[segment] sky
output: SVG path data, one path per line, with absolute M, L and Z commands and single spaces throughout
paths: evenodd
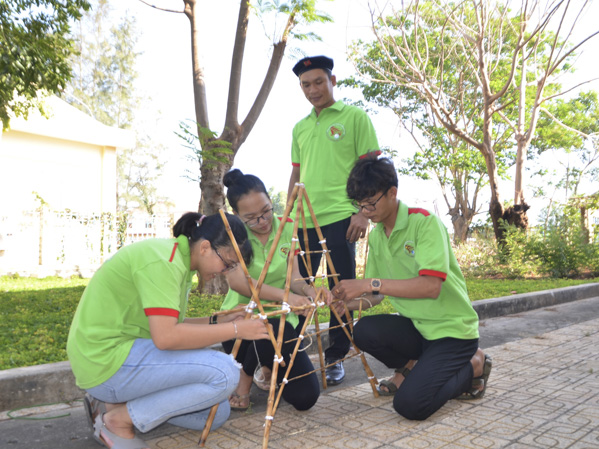
M 164 172 L 162 189 L 175 203 L 178 210 L 196 210 L 200 193 L 198 183 L 191 182 L 183 176 L 186 169 L 196 170 L 196 164 L 185 159 L 189 152 L 174 134 L 182 120 L 194 120 L 191 60 L 190 25 L 186 15 L 157 10 L 137 0 L 122 0 L 113 4 L 115 16 L 127 14 L 135 16 L 140 35 L 138 50 L 142 52 L 138 64 L 140 92 L 148 99 L 147 115 L 158 120 L 153 130 L 155 138 L 166 145 L 169 162 Z M 311 106 L 302 94 L 296 77 L 291 70 L 298 58 L 298 50 L 305 55 L 325 54 L 335 60 L 334 74 L 340 79 L 356 74 L 353 65 L 347 61 L 347 45 L 357 38 L 371 39 L 370 16 L 367 0 L 319 1 L 319 8 L 329 13 L 334 19 L 333 23 L 312 26 L 309 30 L 323 37 L 321 42 L 292 42 L 288 47 L 272 92 L 257 123 L 235 158 L 234 167 L 257 176 L 276 191 L 287 191 L 291 169 L 290 156 L 292 127 L 311 111 Z M 201 50 L 206 79 L 210 128 L 219 133 L 223 130 L 230 64 L 239 2 L 235 0 L 199 2 L 201 10 Z M 270 44 L 262 25 L 253 14 L 250 21 L 243 65 L 239 120 L 244 119 L 262 82 L 269 60 Z M 412 206 L 425 207 L 439 214 L 450 228 L 446 212 L 447 208 L 434 181 L 421 181 L 411 177 L 400 179 L 400 199 Z M 415 151 L 415 144 L 390 111 L 380 111 L 371 115 L 381 147 L 392 147 L 403 159 Z M 577 63 L 577 76 L 571 82 L 592 78 L 596 72 L 595 58 L 599 37 L 583 51 Z M 153 4 L 165 8 L 181 10 L 183 3 L 179 0 L 149 0 Z M 358 98 L 355 91 L 336 88 L 335 99 L 347 97 Z M 508 201 L 513 193 L 513 182 L 507 182 L 502 196 Z M 583 33 L 594 24 L 588 19 L 576 32 Z M 588 13 L 587 19 L 599 15 Z M 592 10 L 598 10 L 596 1 Z

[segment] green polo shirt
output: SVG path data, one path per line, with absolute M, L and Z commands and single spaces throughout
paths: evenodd
M 293 233 L 293 221 L 289 219 L 284 227 L 275 252 L 274 253 L 265 278 L 264 284 L 274 287 L 284 289 L 287 275 L 287 263 L 290 250 Z M 254 253 L 254 257 L 251 263 L 248 267 L 248 272 L 253 279 L 258 279 L 265 264 L 268 253 L 273 243 L 276 232 L 281 224 L 279 219 L 274 218 L 273 221 L 273 226 L 266 245 L 263 245 L 257 237 L 252 233 L 250 228 L 247 229 L 250 242 Z M 221 310 L 229 310 L 235 307 L 239 304 L 248 304 L 250 300 L 249 297 L 242 295 L 230 288 L 221 307 Z M 288 313 L 286 319 L 293 327 L 297 326 L 299 322 L 298 316 L 293 313 Z M 266 312 L 273 309 L 266 307 L 267 301 L 263 301 L 262 304 Z M 259 309 L 256 307 L 253 313 L 259 313 Z M 296 248 L 299 248 L 299 242 L 296 242 Z
M 183 322 L 194 272 L 190 272 L 190 251 L 187 237 L 180 236 L 176 239 L 150 239 L 134 243 L 122 248 L 101 266 L 91 279 L 82 296 L 72 322 L 67 343 L 67 352 L 78 386 L 84 390 L 99 385 L 109 379 L 124 363 L 135 340 L 139 338 L 150 339 L 148 315 L 164 315 L 176 317 Z
M 300 182 L 304 184 L 319 225 L 322 226 L 340 221 L 356 213 L 356 209 L 352 205 L 347 196 L 346 189 L 347 178 L 356 161 L 367 154 L 373 152 L 380 154 L 378 142 L 374 128 L 367 114 L 359 108 L 345 104 L 340 100 L 322 111 L 317 117 L 314 108 L 309 115 L 296 124 L 293 130 L 292 141 L 292 165 L 300 167 Z M 306 214 L 306 228 L 313 228 L 314 224 L 307 208 L 303 207 Z
M 389 237 L 386 236 L 383 224 L 379 223 L 371 233 L 369 239 L 369 250 L 365 277 L 385 279 L 410 279 L 422 275 L 436 276 L 444 280 L 439 297 L 435 299 L 426 298 L 412 299 L 388 297 L 393 306 L 401 315 L 411 319 L 418 331 L 429 341 L 447 337 L 462 339 L 478 339 L 478 317 L 468 296 L 466 284 L 452 249 L 447 230 L 439 218 L 423 209 L 411 208 L 400 202 L 395 225 Z

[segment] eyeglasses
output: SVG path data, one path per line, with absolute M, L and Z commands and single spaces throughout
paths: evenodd
M 372 212 L 376 210 L 376 205 L 379 201 L 387 192 L 387 190 L 381 194 L 377 200 L 372 203 L 369 203 L 362 205 L 355 201 L 356 200 L 352 201 L 352 205 L 358 209 L 360 211 L 363 209 L 367 211 Z
M 272 217 L 273 208 L 271 208 L 265 212 L 261 215 L 259 217 L 253 218 L 244 222 L 248 227 L 252 228 L 258 226 L 260 220 L 269 221 Z
M 232 263 L 227 263 L 222 256 L 221 256 L 216 248 L 212 248 L 214 249 L 214 251 L 221 260 L 225 267 L 221 272 L 222 273 L 230 272 L 238 266 L 238 262 Z

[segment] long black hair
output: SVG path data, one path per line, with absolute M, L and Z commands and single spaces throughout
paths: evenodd
M 213 249 L 217 250 L 221 248 L 229 248 L 233 247 L 220 214 L 215 214 L 207 216 L 197 213 L 191 212 L 187 212 L 178 219 L 173 228 L 173 235 L 176 237 L 183 235 L 188 237 L 191 246 L 199 240 L 202 239 L 209 241 Z M 246 229 L 242 221 L 236 216 L 229 214 L 225 214 L 234 237 L 239 247 L 241 254 L 246 265 L 251 263 L 253 256 L 253 252 Z
M 227 188 L 227 199 L 232 209 L 237 213 L 238 211 L 237 205 L 240 198 L 245 195 L 251 192 L 264 193 L 271 200 L 263 182 L 256 176 L 249 174 L 244 174 L 238 169 L 233 169 L 225 174 L 223 178 L 223 183 Z

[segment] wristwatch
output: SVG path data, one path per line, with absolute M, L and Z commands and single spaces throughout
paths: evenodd
M 371 284 L 370 282 L 372 294 L 378 295 L 380 290 L 381 284 L 381 280 L 379 279 L 371 279 Z

